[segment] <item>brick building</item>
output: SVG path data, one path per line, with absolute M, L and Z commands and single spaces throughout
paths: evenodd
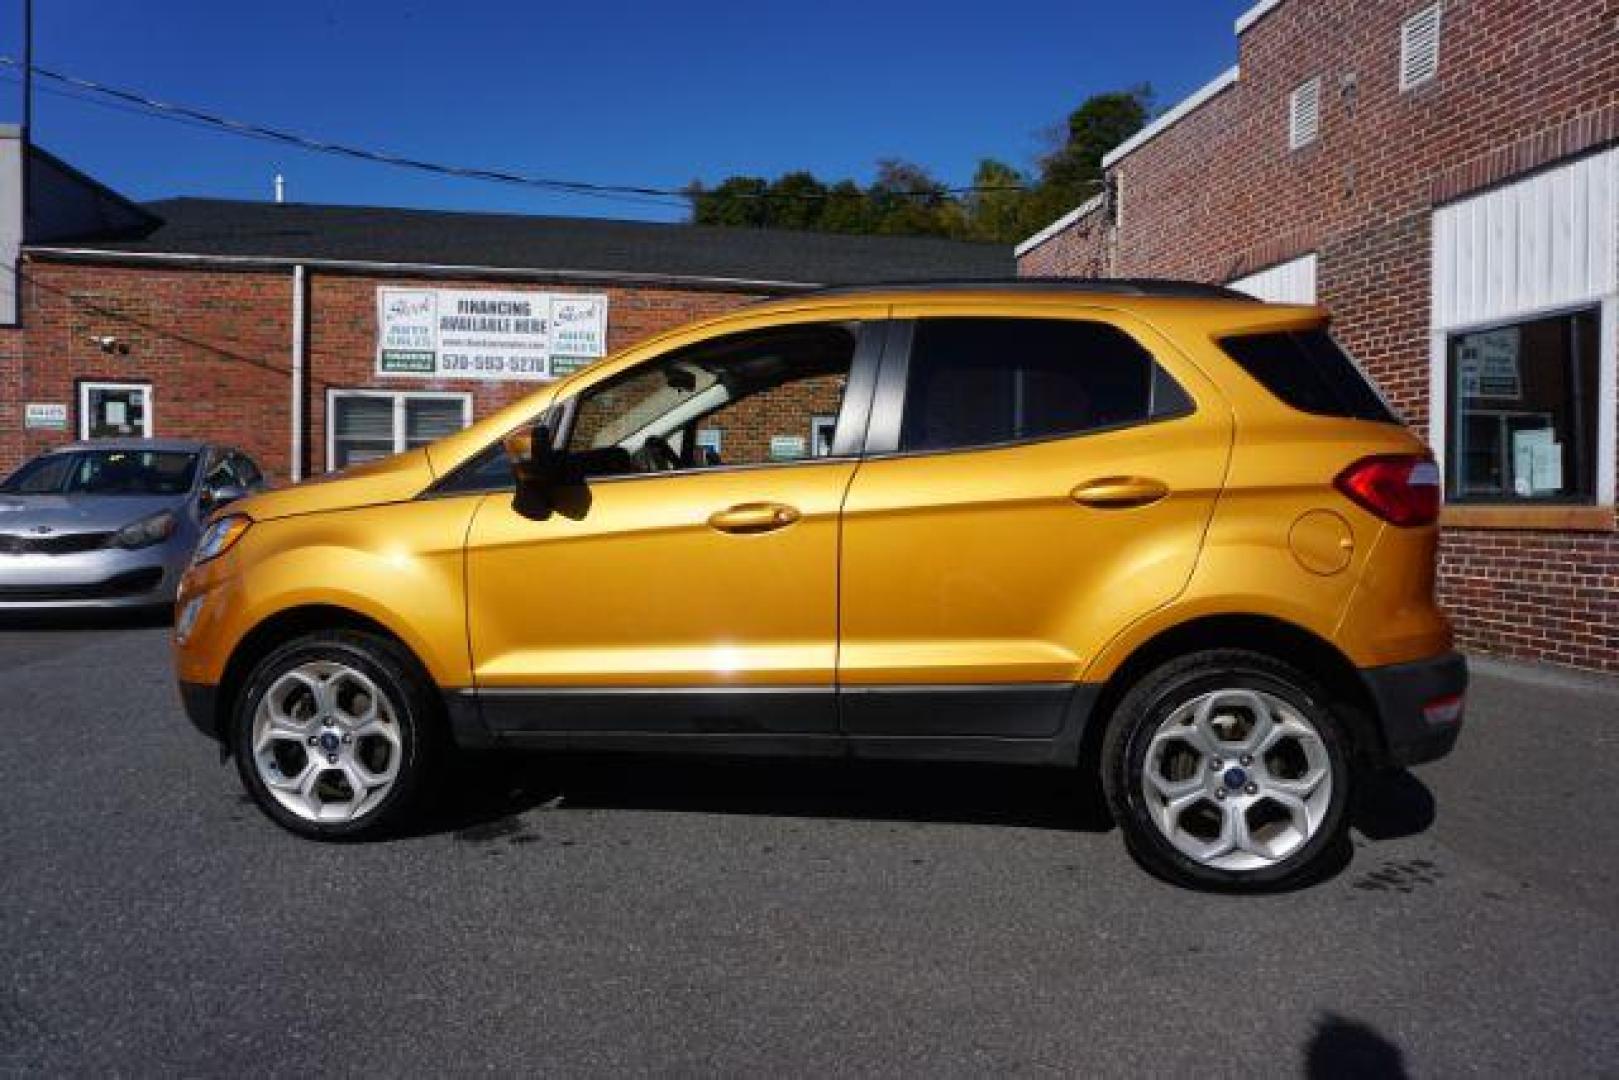
M 1615 515 L 1619 260 L 1619 5 L 1611 0 L 1264 0 L 1236 21 L 1238 63 L 1107 156 L 1102 193 L 1018 246 L 1019 272 L 1028 275 L 1152 275 L 1225 282 L 1271 300 L 1319 302 L 1333 312 L 1335 330 L 1444 464 L 1447 485 L 1440 588 L 1467 648 L 1619 672 L 1619 541 Z
M 939 240 L 714 229 L 651 223 L 187 199 L 136 205 L 35 147 L 28 155 L 29 219 L 20 229 L 22 148 L 14 131 L 0 131 L 0 248 L 0 266 L 15 267 L 14 287 L 0 293 L 0 476 L 43 448 L 76 438 L 126 434 L 207 438 L 235 444 L 256 458 L 275 481 L 296 479 L 429 440 L 495 410 L 547 377 L 676 326 L 769 296 L 825 285 L 947 276 L 1008 278 L 1014 270 L 1010 248 Z M 441 341 L 437 366 L 423 365 L 410 340 L 391 352 L 378 336 L 394 301 L 404 310 L 421 301 L 446 314 L 465 308 L 469 328 L 505 323 L 493 350 L 513 366 L 506 375 L 474 377 L 445 369 L 453 350 Z M 733 432 L 704 432 L 756 457 L 773 436 L 812 454 L 836 412 L 837 387 L 808 386 L 813 399 L 787 416 L 736 416 Z M 509 324 L 535 323 L 565 310 L 588 327 L 567 349 L 540 326 L 529 337 L 549 344 L 530 353 Z M 467 359 L 480 362 L 474 330 Z

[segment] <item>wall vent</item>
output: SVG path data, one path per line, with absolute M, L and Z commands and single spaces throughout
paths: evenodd
M 1441 15 L 1441 5 L 1436 3 L 1404 20 L 1401 28 L 1400 87 L 1402 91 L 1410 90 L 1431 80 L 1437 75 L 1439 63 Z
M 1320 128 L 1321 79 L 1316 77 L 1295 89 L 1290 96 L 1289 121 L 1289 147 L 1295 151 L 1317 140 Z

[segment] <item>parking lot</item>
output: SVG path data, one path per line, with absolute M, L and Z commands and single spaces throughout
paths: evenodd
M 1452 759 L 1377 783 L 1357 812 L 1352 859 L 1328 880 L 1293 894 L 1244 899 L 1186 893 L 1144 875 L 1059 775 L 1000 769 L 577 759 L 466 766 L 444 810 L 417 835 L 384 843 L 316 846 L 276 830 L 243 798 L 233 770 L 184 721 L 171 684 L 163 626 L 0 629 L 0 874 L 0 1069 L 58 1073 L 531 1072 L 783 1073 L 1310 1073 L 1611 1073 L 1619 1053 L 1619 688 L 1598 679 L 1488 666 L 1476 672 L 1469 729 Z

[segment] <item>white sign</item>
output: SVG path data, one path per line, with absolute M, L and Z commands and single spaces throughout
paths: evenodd
M 807 456 L 807 440 L 800 436 L 778 436 L 770 437 L 769 444 L 769 452 L 771 460 L 795 460 Z
M 65 403 L 42 403 L 30 402 L 25 404 L 25 429 L 66 430 L 69 409 Z
M 377 371 L 380 375 L 497 380 L 546 380 L 576 369 L 606 353 L 607 297 L 599 295 L 500 290 L 424 289 L 382 287 L 378 291 Z
M 1514 431 L 1512 440 L 1513 446 L 1514 491 L 1518 496 L 1531 496 L 1559 492 L 1563 486 L 1563 456 L 1562 445 L 1554 440 L 1554 431 L 1548 428 Z
M 1467 398 L 1479 397 L 1516 400 L 1522 396 L 1519 363 L 1520 340 L 1518 327 L 1508 328 L 1466 335 L 1462 340 L 1459 358 L 1459 373 L 1462 397 Z

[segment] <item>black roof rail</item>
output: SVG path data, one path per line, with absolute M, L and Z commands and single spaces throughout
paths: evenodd
M 1192 299 L 1217 299 L 1259 302 L 1254 297 L 1225 286 L 1184 280 L 1147 278 L 1077 278 L 1039 277 L 1035 278 L 950 279 L 931 281 L 903 281 L 887 284 L 842 285 L 806 291 L 797 296 L 854 296 L 880 292 L 926 293 L 988 290 L 1014 292 L 1073 292 L 1131 296 Z

